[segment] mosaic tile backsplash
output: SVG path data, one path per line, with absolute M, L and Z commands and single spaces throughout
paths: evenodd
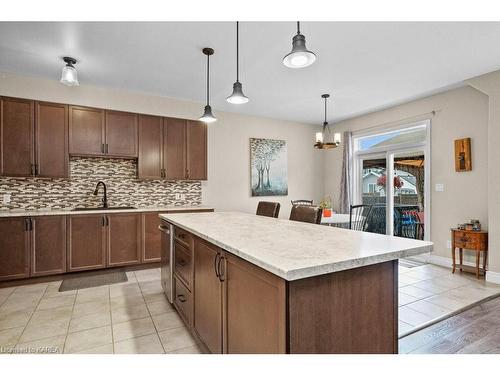
M 0 194 L 11 194 L 11 202 L 5 205 L 0 198 L 0 209 L 13 209 L 17 208 L 28 209 L 53 208 L 90 207 L 100 205 L 103 195 L 101 187 L 98 195 L 94 197 L 93 193 L 96 183 L 101 180 L 107 184 L 108 205 L 113 206 L 134 206 L 139 207 L 177 205 L 201 205 L 201 182 L 193 181 L 138 180 L 136 176 L 137 172 L 137 160 L 113 159 L 73 157 L 70 160 L 70 179 L 14 178 L 0 178 Z M 184 194 L 184 200 L 176 199 L 176 194 Z

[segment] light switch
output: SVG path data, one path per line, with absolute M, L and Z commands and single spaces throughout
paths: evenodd
M 4 194 L 3 197 L 3 204 L 7 204 L 11 202 L 11 194 Z
M 438 192 L 443 192 L 444 190 L 444 184 L 436 184 L 435 187 L 435 191 Z

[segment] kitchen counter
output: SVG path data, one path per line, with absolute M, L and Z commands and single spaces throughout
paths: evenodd
M 203 210 L 212 209 L 211 207 L 205 206 L 195 206 L 187 205 L 185 206 L 163 206 L 141 207 L 133 209 L 104 209 L 94 210 L 72 211 L 72 208 L 64 209 L 20 209 L 0 210 L 0 218 L 5 217 L 23 217 L 28 216 L 32 217 L 39 216 L 64 215 L 74 215 L 97 214 L 129 213 L 138 212 L 136 213 L 145 212 L 174 212 L 186 210 Z
M 415 240 L 325 226 L 272 218 L 243 213 L 227 212 L 215 212 L 217 213 L 179 214 L 174 215 L 164 214 L 160 215 L 161 218 L 192 233 L 201 238 L 288 281 L 306 278 L 389 261 L 404 257 L 417 255 L 431 251 L 433 246 L 432 242 Z

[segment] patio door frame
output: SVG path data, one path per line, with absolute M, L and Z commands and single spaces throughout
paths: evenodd
M 431 235 L 431 217 L 430 213 L 431 203 L 431 147 L 430 143 L 431 119 L 427 119 L 416 122 L 401 124 L 396 126 L 388 127 L 373 128 L 365 131 L 353 132 L 353 172 L 351 184 L 353 187 L 353 204 L 362 204 L 362 179 L 363 161 L 373 159 L 386 159 L 386 172 L 387 176 L 394 176 L 394 158 L 399 154 L 405 152 L 422 152 L 424 155 L 424 240 L 430 241 Z M 389 133 L 424 126 L 426 130 L 426 138 L 424 142 L 402 144 L 382 147 L 372 150 L 357 150 L 358 143 L 357 140 L 361 138 Z M 387 178 L 385 190 L 386 192 L 386 235 L 394 235 L 394 221 L 393 217 L 394 203 L 394 178 Z

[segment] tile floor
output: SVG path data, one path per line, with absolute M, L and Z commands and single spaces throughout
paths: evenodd
M 177 314 L 166 300 L 161 287 L 159 268 L 132 272 L 127 272 L 128 282 L 93 288 L 64 292 L 58 292 L 60 281 L 0 289 L 0 353 L 171 353 L 200 353 L 196 343 L 184 326 Z
M 456 272 L 452 274 L 451 269 L 428 264 L 412 268 L 399 267 L 399 335 L 404 334 L 428 323 L 433 320 L 441 317 L 487 297 L 500 293 L 500 285 L 488 283 L 483 279 L 477 280 L 473 274 Z
M 58 292 L 60 281 L 0 289 L 0 353 L 185 353 L 200 353 L 197 344 L 186 329 L 177 314 L 166 300 L 161 287 L 159 268 L 126 273 L 129 280 L 125 283 L 66 292 Z M 500 293 L 500 285 L 490 284 L 469 274 L 452 274 L 449 269 L 431 265 L 425 265 L 413 268 L 399 267 L 399 319 L 400 335 L 430 321 L 489 296 Z

